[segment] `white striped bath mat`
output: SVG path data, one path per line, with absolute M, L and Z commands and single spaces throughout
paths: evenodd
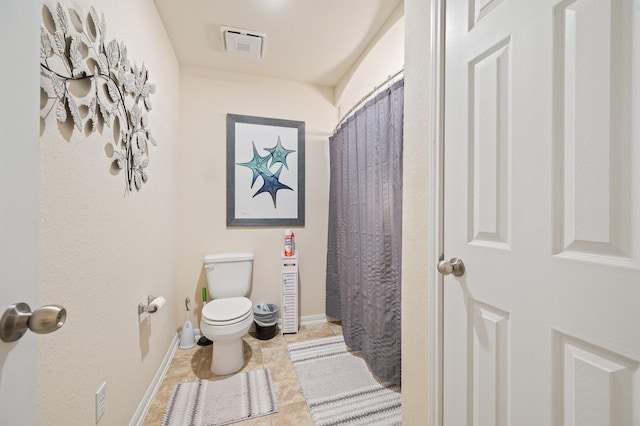
M 218 380 L 201 380 L 178 384 L 174 386 L 162 420 L 162 426 L 207 426 L 222 425 L 270 414 L 277 412 L 278 408 L 275 392 L 272 385 L 270 370 L 256 370 L 239 373 L 227 378 Z
M 401 396 L 399 387 L 381 381 L 375 378 L 358 352 L 349 352 L 341 335 L 337 336 L 287 345 L 289 354 L 297 373 L 301 387 L 304 393 L 312 416 L 316 426 L 342 425 L 374 425 L 383 426 L 401 424 Z

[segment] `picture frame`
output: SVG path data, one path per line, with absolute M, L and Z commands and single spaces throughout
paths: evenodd
M 226 160 L 227 192 L 227 227 L 258 226 L 271 226 L 286 227 L 305 226 L 305 122 L 290 120 L 232 114 L 227 114 L 227 156 Z

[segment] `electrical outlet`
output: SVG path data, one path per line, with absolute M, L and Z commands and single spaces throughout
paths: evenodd
M 106 382 L 103 382 L 96 392 L 95 396 L 96 416 L 96 425 L 103 415 L 106 409 Z

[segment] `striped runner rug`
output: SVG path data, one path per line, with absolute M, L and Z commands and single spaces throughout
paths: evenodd
M 270 370 L 255 370 L 236 374 L 225 379 L 213 380 L 201 380 L 178 384 L 174 386 L 162 420 L 162 426 L 204 426 L 223 425 L 278 412 L 278 407 L 275 392 L 272 385 Z
M 345 425 L 401 425 L 401 402 L 400 387 L 378 380 L 370 371 L 358 352 L 352 352 L 347 349 L 342 336 L 338 336 L 297 343 L 289 344 L 288 349 L 313 419 L 316 426 Z

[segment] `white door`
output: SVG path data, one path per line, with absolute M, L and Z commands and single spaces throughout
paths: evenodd
M 0 317 L 9 305 L 18 302 L 28 303 L 34 309 L 37 305 L 37 251 L 39 139 L 38 135 L 39 105 L 39 25 L 41 2 L 37 0 L 10 0 L 2 2 L 2 11 L 0 15 L 0 51 L 2 55 L 0 74 L 0 279 Z M 36 336 L 28 332 L 20 340 L 10 343 L 0 342 L 0 425 L 34 425 L 36 421 Z
M 640 0 L 446 0 L 444 167 L 444 256 L 461 258 L 467 268 L 463 277 L 444 277 L 443 421 L 445 425 L 532 425 L 640 425 Z

